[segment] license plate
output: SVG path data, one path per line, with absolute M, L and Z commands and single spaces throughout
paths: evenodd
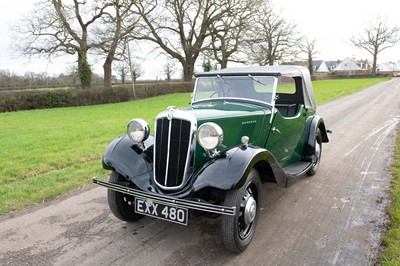
M 187 225 L 188 221 L 188 209 L 174 206 L 165 204 L 152 200 L 141 198 L 135 197 L 135 212 L 141 214 L 160 219 L 184 225 Z

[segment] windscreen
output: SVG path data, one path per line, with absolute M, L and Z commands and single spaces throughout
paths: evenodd
M 276 85 L 276 77 L 268 76 L 223 76 L 203 77 L 199 77 L 197 80 L 193 100 L 194 102 L 207 99 L 230 98 L 250 99 L 270 104 L 272 104 L 272 98 L 273 90 Z

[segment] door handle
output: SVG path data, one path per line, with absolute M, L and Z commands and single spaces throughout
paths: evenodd
M 275 127 L 272 128 L 272 133 L 281 133 L 279 129 Z

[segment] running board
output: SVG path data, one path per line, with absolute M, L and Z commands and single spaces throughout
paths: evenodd
M 298 177 L 303 176 L 312 166 L 312 162 L 303 161 L 299 161 L 299 162 L 293 165 L 287 167 L 283 169 L 286 174 L 287 178 L 287 187 L 288 187 L 295 183 Z

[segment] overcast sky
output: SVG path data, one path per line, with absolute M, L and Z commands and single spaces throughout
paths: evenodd
M 370 21 L 379 16 L 387 20 L 388 24 L 392 26 L 400 26 L 400 0 L 381 0 L 377 1 L 359 0 L 338 0 L 332 1 L 310 0 L 273 0 L 275 7 L 282 12 L 283 17 L 291 23 L 296 24 L 299 31 L 310 39 L 316 39 L 318 54 L 316 59 L 331 60 L 343 59 L 347 57 L 354 57 L 358 59 L 372 59 L 366 51 L 356 48 L 348 40 L 353 35 L 357 35 L 365 29 Z M 23 74 L 27 71 L 40 72 L 46 72 L 51 75 L 65 72 L 66 68 L 75 62 L 75 58 L 71 57 L 55 60 L 51 64 L 43 60 L 34 59 L 30 61 L 23 58 L 19 58 L 12 54 L 10 47 L 12 45 L 9 28 L 10 24 L 17 21 L 22 15 L 31 11 L 36 0 L 15 0 L 11 1 L 2 1 L 0 5 L 0 69 L 7 69 L 18 74 Z M 145 78 L 164 78 L 162 72 L 163 60 L 159 59 L 153 59 L 148 55 L 142 64 Z M 379 62 L 400 61 L 400 43 L 396 47 L 383 51 L 378 58 Z M 97 63 L 93 62 L 96 73 L 102 74 L 101 62 Z

